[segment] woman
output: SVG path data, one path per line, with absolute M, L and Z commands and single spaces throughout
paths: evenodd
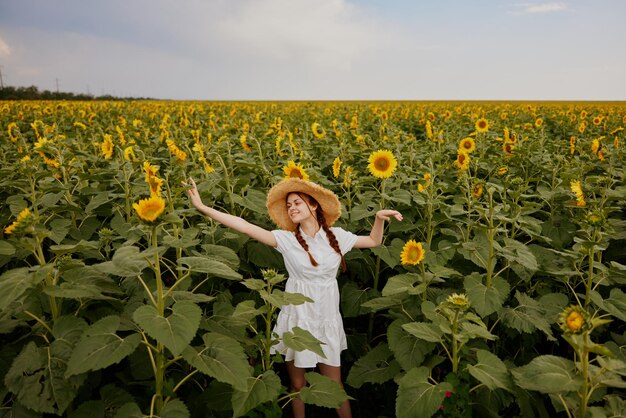
M 191 179 L 188 194 L 194 207 L 203 214 L 224 225 L 276 249 L 282 254 L 289 277 L 286 283 L 286 292 L 305 294 L 315 302 L 284 306 L 279 313 L 274 331 L 279 336 L 297 326 L 308 331 L 321 341 L 325 357 L 320 356 L 308 350 L 298 352 L 288 348 L 281 342 L 273 347 L 273 352 L 284 353 L 292 391 L 299 391 L 306 385 L 305 376 L 306 369 L 318 366 L 321 373 L 341 385 L 340 352 L 348 347 L 339 310 L 339 292 L 336 278 L 339 265 L 345 272 L 344 254 L 353 248 L 370 248 L 382 244 L 384 221 L 394 217 L 401 222 L 403 216 L 396 210 L 381 210 L 376 213 L 375 221 L 369 236 L 358 236 L 331 225 L 342 215 L 338 197 L 331 191 L 311 182 L 295 178 L 289 178 L 278 183 L 269 192 L 266 205 L 271 219 L 281 229 L 270 231 L 249 223 L 242 218 L 218 211 L 203 204 L 199 196 L 195 182 Z M 304 403 L 297 398 L 292 403 L 294 417 L 304 417 Z M 336 411 L 341 418 L 351 417 L 350 403 L 347 399 Z

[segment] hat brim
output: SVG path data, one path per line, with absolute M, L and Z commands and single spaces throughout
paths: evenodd
M 270 218 L 279 228 L 292 231 L 296 229 L 297 225 L 291 221 L 287 211 L 286 200 L 289 194 L 295 192 L 301 192 L 309 195 L 315 199 L 321 207 L 328 226 L 334 224 L 341 215 L 341 206 L 338 198 L 335 193 L 315 183 L 297 178 L 290 178 L 284 180 L 272 187 L 268 194 L 266 205 Z

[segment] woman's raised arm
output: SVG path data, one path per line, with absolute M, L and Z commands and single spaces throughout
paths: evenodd
M 238 232 L 240 232 L 260 242 L 273 247 L 277 247 L 277 242 L 273 233 L 260 227 L 250 223 L 242 218 L 226 213 L 204 205 L 200 197 L 195 181 L 189 177 L 189 181 L 182 184 L 191 186 L 187 191 L 191 203 L 198 211 L 216 221 Z
M 379 246 L 382 242 L 384 227 L 384 222 L 390 220 L 391 216 L 401 222 L 403 218 L 401 213 L 395 210 L 389 210 L 385 209 L 383 210 L 379 210 L 376 214 L 375 221 L 369 236 L 359 236 L 353 248 L 370 248 Z

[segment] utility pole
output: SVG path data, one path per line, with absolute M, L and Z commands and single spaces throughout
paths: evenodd
M 59 79 L 57 78 L 55 78 L 56 84 L 56 92 L 58 95 L 59 91 Z
M 2 74 L 2 70 L 3 66 L 1 64 L 0 67 L 0 88 L 2 88 L 3 90 L 4 87 Z

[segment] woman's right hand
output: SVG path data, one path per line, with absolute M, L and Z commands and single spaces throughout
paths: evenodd
M 185 186 L 192 186 L 186 191 L 190 199 L 191 204 L 197 209 L 199 209 L 204 206 L 199 194 L 195 181 L 190 177 L 187 181 L 183 181 L 182 184 Z

